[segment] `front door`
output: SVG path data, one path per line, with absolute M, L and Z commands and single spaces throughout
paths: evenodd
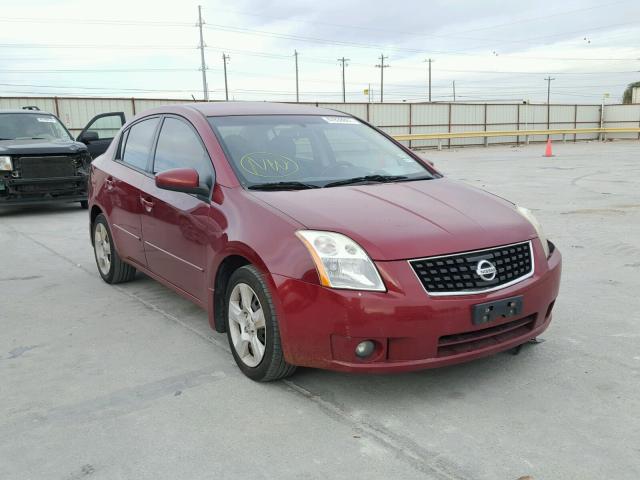
M 82 131 L 77 137 L 77 141 L 81 142 L 86 144 L 92 159 L 104 153 L 108 148 L 114 138 L 125 123 L 125 116 L 123 112 L 111 112 L 98 115 L 92 118 Z
M 108 212 L 112 233 L 120 255 L 125 258 L 143 266 L 147 265 L 142 236 L 141 217 L 145 211 L 141 200 L 142 192 L 149 189 L 149 185 L 154 185 L 154 180 L 150 174 L 151 156 L 152 149 L 161 117 L 153 117 L 137 122 L 123 132 L 121 142 L 113 162 L 108 162 L 105 171 L 104 187 L 100 194 L 102 202 Z
M 189 194 L 158 189 L 154 184 L 143 193 L 142 202 L 144 210 L 142 218 L 142 226 L 145 251 L 149 269 L 174 285 L 202 302 L 206 299 L 207 283 L 205 275 L 208 251 L 219 235 L 220 229 L 210 216 L 210 204 L 208 200 Z M 214 173 L 211 161 L 199 135 L 190 123 L 180 117 L 166 116 L 163 121 L 157 141 L 153 166 L 153 174 L 175 168 L 193 168 L 198 171 L 201 184 L 207 185 L 211 190 L 214 180 Z

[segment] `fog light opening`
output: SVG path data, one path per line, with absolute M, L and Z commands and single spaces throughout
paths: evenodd
M 359 358 L 364 359 L 370 356 L 374 353 L 375 349 L 375 343 L 370 340 L 366 340 L 361 342 L 356 346 L 355 351 L 355 355 Z

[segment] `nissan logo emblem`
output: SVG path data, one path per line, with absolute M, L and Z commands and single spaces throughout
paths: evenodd
M 479 261 L 476 268 L 476 273 L 482 280 L 489 281 L 493 280 L 496 276 L 497 270 L 494 264 L 484 258 L 483 260 Z

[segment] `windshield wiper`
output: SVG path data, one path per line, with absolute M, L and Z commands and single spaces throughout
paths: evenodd
M 351 178 L 328 183 L 323 187 L 333 187 L 338 186 L 372 182 L 381 183 L 385 183 L 398 181 L 407 179 L 409 178 L 405 176 L 395 175 L 368 175 L 366 176 L 355 177 Z
M 387 183 L 411 181 L 428 180 L 435 178 L 431 176 L 425 176 L 411 177 L 399 175 L 367 175 L 369 176 L 364 176 L 331 182 L 325 185 L 324 187 L 331 187 L 364 183 L 368 183 L 372 182 L 377 183 Z
M 296 190 L 309 189 L 320 188 L 319 186 L 295 181 L 285 181 L 281 182 L 275 182 L 260 184 L 252 185 L 247 188 L 253 190 Z
M 433 180 L 435 177 L 431 175 L 426 176 L 422 175 L 424 176 L 411 177 L 407 178 L 404 180 L 402 180 L 403 182 L 406 181 L 406 182 L 413 181 L 429 180 Z

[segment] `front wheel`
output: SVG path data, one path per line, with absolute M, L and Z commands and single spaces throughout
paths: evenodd
M 244 374 L 253 380 L 265 382 L 281 379 L 293 374 L 296 367 L 287 363 L 283 354 L 279 331 L 278 321 L 270 294 L 265 281 L 260 272 L 254 266 L 244 266 L 235 271 L 230 278 L 226 294 L 226 320 L 227 334 L 232 353 L 237 364 Z

